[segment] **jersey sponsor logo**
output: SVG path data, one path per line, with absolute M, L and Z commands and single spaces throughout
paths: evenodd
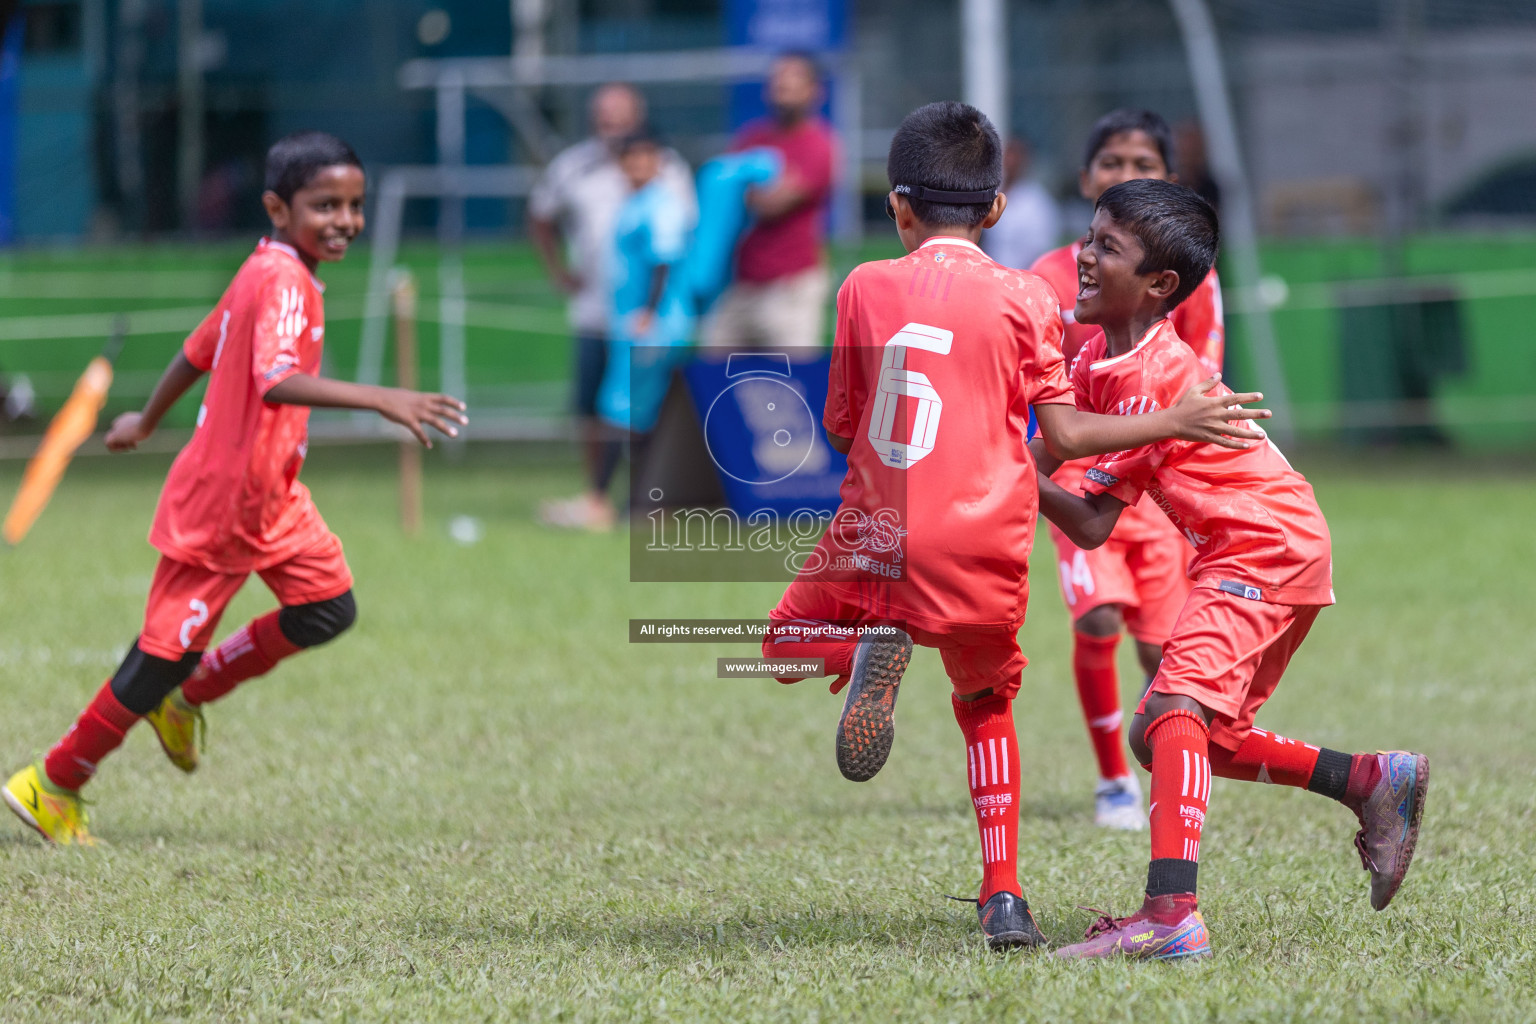
M 1262 592 L 1260 588 L 1234 581 L 1223 580 L 1217 585 L 1220 591 L 1254 601 L 1262 600 Z
M 1113 486 L 1119 483 L 1119 478 L 1097 467 L 1091 467 L 1084 472 L 1087 479 L 1104 486 Z
M 943 403 L 927 375 L 907 367 L 908 349 L 919 349 L 943 356 L 950 353 L 953 341 L 953 331 L 916 323 L 908 323 L 885 343 L 878 389 L 873 400 L 867 438 L 886 466 L 904 470 L 933 452 L 936 443 Z M 902 397 L 916 402 L 911 429 L 906 442 L 897 441 L 897 417 L 908 408 Z

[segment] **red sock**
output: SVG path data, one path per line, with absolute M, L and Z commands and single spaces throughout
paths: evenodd
M 1021 895 L 1017 872 L 1018 807 L 1021 788 L 1019 774 L 1018 747 L 1011 700 L 993 695 L 973 702 L 952 698 L 954 713 L 967 745 L 968 779 L 981 837 L 984 871 L 979 899 L 984 902 L 999 890 Z
M 1130 774 L 1121 733 L 1122 715 L 1116 659 L 1116 650 L 1120 641 L 1119 633 L 1108 636 L 1095 636 L 1074 631 L 1073 669 L 1081 705 L 1102 779 L 1119 778 Z
M 1152 752 L 1150 829 L 1152 862 L 1149 870 L 1148 895 L 1153 897 L 1181 892 L 1194 893 L 1202 827 L 1208 805 L 1211 778 L 1208 727 L 1195 713 L 1182 709 L 1168 712 L 1151 723 L 1146 732 L 1146 741 Z
M 67 790 L 78 790 L 94 775 L 99 761 L 122 743 L 126 733 L 140 717 L 123 706 L 112 692 L 109 680 L 98 692 L 73 725 L 47 754 L 44 761 L 45 773 L 53 783 Z
M 1213 746 L 1210 751 L 1210 762 L 1213 774 L 1219 777 L 1302 788 L 1307 788 L 1317 764 L 1321 748 L 1290 739 L 1254 728 L 1235 752 Z
M 824 659 L 824 675 L 838 677 L 833 686 L 833 692 L 837 692 L 851 672 L 853 656 L 857 643 L 856 631 L 814 620 L 799 619 L 771 623 L 762 646 L 764 658 Z M 802 681 L 806 676 L 780 677 L 778 681 L 787 684 Z
M 198 667 L 182 687 L 183 697 L 187 703 L 196 706 L 222 697 L 242 682 L 267 673 L 281 660 L 301 650 L 282 633 L 278 623 L 280 608 L 253 620 L 230 636 L 215 649 L 205 653 Z

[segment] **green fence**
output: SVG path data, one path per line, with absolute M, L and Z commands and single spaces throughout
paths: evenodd
M 1448 440 L 1468 448 L 1536 447 L 1536 358 L 1526 326 L 1536 319 L 1536 234 L 1477 237 L 1461 235 L 1417 238 L 1405 248 L 1403 277 L 1385 281 L 1380 248 L 1372 241 L 1270 242 L 1263 255 L 1272 312 L 1299 435 L 1310 441 Z M 16 252 L 0 257 L 0 370 L 32 379 L 43 417 L 57 407 L 121 313 L 130 328 L 108 414 L 140 404 L 182 338 L 216 300 L 249 248 L 224 244 Z M 468 399 L 476 409 L 556 417 L 565 409 L 570 361 L 562 298 L 547 285 L 528 246 L 481 244 L 466 251 Z M 347 261 L 321 270 L 327 285 L 327 356 L 329 372 L 349 377 L 354 371 L 367 269 L 367 250 L 362 248 Z M 407 246 L 401 256 L 419 283 L 421 380 L 429 386 L 437 381 L 436 249 L 422 244 Z M 1244 340 L 1242 303 L 1229 296 L 1229 380 L 1238 387 L 1254 384 Z M 835 257 L 838 269 L 895 252 L 893 237 Z M 197 406 L 188 400 L 176 410 L 170 425 L 188 426 Z

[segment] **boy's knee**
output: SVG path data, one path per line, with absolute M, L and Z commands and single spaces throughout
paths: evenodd
M 1146 732 L 1148 721 L 1146 714 L 1137 714 L 1133 717 L 1128 734 L 1128 742 L 1134 756 L 1139 764 L 1146 768 L 1150 766 L 1152 759 L 1152 753 L 1146 742 Z
M 121 705 L 134 714 L 143 715 L 156 709 L 167 695 L 188 679 L 201 660 L 202 651 L 190 651 L 178 660 L 171 660 L 144 653 L 136 642 L 109 683 L 113 694 Z
M 1073 623 L 1074 631 L 1090 636 L 1101 637 L 1118 635 L 1124 625 L 1119 605 L 1108 604 L 1099 606 L 1090 610 Z
M 1195 699 L 1179 694 L 1153 692 L 1145 698 L 1141 711 L 1133 718 L 1128 737 L 1131 748 L 1140 763 L 1145 767 L 1150 767 L 1153 753 L 1147 740 L 1148 727 L 1173 711 L 1189 714 L 1208 726 L 1211 719 L 1211 712 Z
M 278 625 L 284 636 L 292 643 L 301 648 L 314 647 L 333 639 L 352 626 L 356 619 L 357 611 L 353 591 L 349 590 L 334 598 L 313 603 L 283 607 L 279 613 Z

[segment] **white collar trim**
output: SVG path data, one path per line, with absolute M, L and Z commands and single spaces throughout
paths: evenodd
M 310 276 L 317 289 L 322 292 L 326 289 L 324 284 L 308 267 L 293 246 L 264 236 L 261 241 L 261 245 L 268 248 L 275 249 L 288 255 L 301 264 Z
M 1163 328 L 1169 325 L 1169 320 L 1165 317 L 1153 323 L 1144 333 L 1132 349 L 1120 355 L 1090 363 L 1090 370 L 1096 370 L 1113 365 L 1137 353 Z
M 981 254 L 986 255 L 979 245 L 969 240 L 952 236 L 933 236 L 921 243 L 919 249 L 934 245 L 955 245 L 972 249 Z

